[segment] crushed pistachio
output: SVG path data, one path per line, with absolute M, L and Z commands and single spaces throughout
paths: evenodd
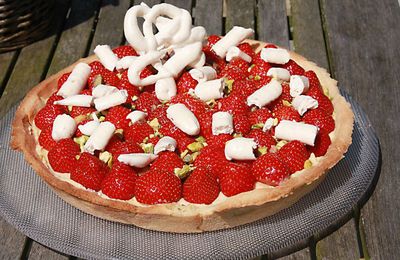
M 312 167 L 312 163 L 311 160 L 306 160 L 304 164 L 304 168 L 307 169 L 311 168 Z
M 101 122 L 105 121 L 105 116 L 100 116 L 99 118 L 99 122 Z
M 212 99 L 206 102 L 207 104 L 210 108 L 214 108 L 214 107 L 217 103 L 215 99 Z
M 123 132 L 123 129 L 116 129 L 114 133 L 117 134 L 121 134 L 122 136 Z
M 201 142 L 194 142 L 190 144 L 186 147 L 192 152 L 197 152 L 201 150 L 204 146 L 203 145 Z
M 160 128 L 160 124 L 157 118 L 155 118 L 149 122 L 149 124 L 154 130 L 158 130 Z
M 141 146 L 141 147 L 145 153 L 154 153 L 154 144 L 150 143 L 143 143 L 139 145 Z
M 267 153 L 268 153 L 268 148 L 266 147 L 260 147 L 257 149 L 260 154 L 263 155 Z
M 262 129 L 264 127 L 264 123 L 258 123 L 253 125 L 250 127 L 253 129 Z
M 112 166 L 112 154 L 107 151 L 106 151 L 99 153 L 99 159 L 105 163 L 110 167 Z
M 276 146 L 277 150 L 281 149 L 287 142 L 286 140 L 282 140 L 280 141 L 276 144 Z
M 189 150 L 187 149 L 185 149 L 180 155 L 180 156 L 182 159 L 188 154 Z
M 67 105 L 68 111 L 72 111 L 73 106 L 72 105 L 68 105 L 68 107 Z
M 225 79 L 224 84 L 225 82 L 225 92 L 228 94 L 232 91 L 233 87 L 234 80 L 231 80 Z
M 84 149 L 84 146 L 87 141 L 89 138 L 89 136 L 85 135 L 83 135 L 79 137 L 76 137 L 73 139 L 75 143 L 77 143 L 80 147 L 80 149 L 83 153 Z
M 194 162 L 199 154 L 201 153 L 199 152 L 195 152 L 193 153 L 192 154 L 192 161 Z
M 195 139 L 197 142 L 203 143 L 202 144 L 206 142 L 206 139 L 202 136 L 200 136 Z
M 192 167 L 189 166 L 189 165 L 185 165 L 181 168 L 175 168 L 174 171 L 175 175 L 181 179 L 185 178 L 189 173 L 190 172 L 192 171 Z
M 234 133 L 233 136 L 235 138 L 242 137 L 242 134 L 238 133 Z
M 85 115 L 80 115 L 74 118 L 74 119 L 76 123 L 79 123 L 87 119 L 87 116 Z
M 103 80 L 101 75 L 98 75 L 94 78 L 93 83 L 93 87 L 95 87 L 101 84 L 102 84 L 102 82 Z
M 255 75 L 254 78 L 254 80 L 258 81 L 262 78 L 258 75 Z
M 188 163 L 192 162 L 193 158 L 192 158 L 191 154 L 186 154 L 183 158 L 182 160 L 186 163 Z
M 290 101 L 285 100 L 282 101 L 282 102 L 284 106 L 288 106 L 289 107 L 293 105 L 289 102 Z
M 273 125 L 273 126 L 277 126 L 279 122 L 278 118 L 274 118 Z

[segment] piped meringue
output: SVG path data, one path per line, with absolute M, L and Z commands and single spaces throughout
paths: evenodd
M 309 124 L 286 120 L 282 120 L 275 128 L 275 137 L 279 139 L 290 141 L 297 140 L 310 146 L 314 146 L 315 139 L 318 132 L 318 128 L 316 126 Z
M 208 101 L 214 99 L 219 99 L 223 97 L 223 91 L 225 86 L 223 77 L 219 79 L 216 79 L 208 81 L 198 83 L 194 91 L 195 95 L 204 101 Z
M 94 104 L 97 111 L 103 111 L 112 107 L 125 103 L 127 99 L 128 95 L 127 91 L 125 90 L 120 90 L 116 92 L 110 95 L 109 95 L 94 99 Z
M 257 90 L 247 98 L 247 102 L 248 106 L 255 105 L 260 108 L 268 104 L 276 99 L 281 95 L 282 91 L 282 87 L 280 83 L 276 80 L 272 79 L 268 84 L 264 86 Z
M 91 67 L 85 63 L 78 63 L 74 68 L 66 81 L 61 87 L 56 94 L 61 96 L 64 98 L 75 95 L 79 94 L 81 91 L 86 85 L 91 71 Z
M 92 105 L 93 101 L 93 96 L 87 95 L 74 95 L 72 96 L 67 97 L 64 99 L 55 101 L 54 104 L 58 105 L 75 106 L 85 107 L 89 107 Z
M 168 136 L 164 136 L 158 141 L 154 148 L 154 153 L 157 154 L 163 151 L 169 151 L 174 152 L 176 148 L 177 144 L 176 140 L 173 138 Z
M 110 47 L 109 45 L 97 45 L 94 50 L 94 52 L 99 59 L 100 61 L 107 70 L 112 71 L 114 70 L 119 59 L 118 58 L 113 52 Z
M 97 150 L 103 151 L 107 145 L 109 141 L 113 135 L 115 130 L 116 130 L 115 126 L 111 122 L 105 121 L 106 122 L 101 122 L 99 125 L 92 134 L 87 141 L 84 146 L 84 150 L 87 152 L 92 154 Z
M 184 132 L 189 135 L 195 135 L 199 134 L 200 130 L 200 125 L 196 117 L 184 104 L 178 103 L 177 104 L 173 104 L 169 106 L 166 112 L 167 112 L 167 118 L 171 120 L 174 125 Z
M 255 160 L 256 158 L 253 150 L 257 148 L 257 144 L 255 142 L 253 138 L 249 138 L 240 137 L 232 139 L 227 142 L 226 141 L 224 152 L 225 150 L 225 156 L 227 160 Z
M 318 101 L 312 97 L 310 96 L 304 95 L 300 95 L 295 97 L 294 98 L 292 101 L 292 106 L 298 111 L 301 116 L 303 116 L 306 111 L 310 109 L 314 109 L 318 107 Z
M 279 64 L 283 64 L 287 63 L 290 59 L 290 55 L 288 51 L 284 49 L 276 48 L 263 48 L 261 51 L 260 57 L 265 61 L 270 63 Z
M 133 167 L 139 168 L 143 168 L 150 164 L 153 160 L 155 160 L 158 156 L 154 154 L 142 153 L 132 153 L 130 154 L 122 154 L 118 156 L 118 161 Z
M 58 115 L 55 119 L 53 123 L 52 134 L 52 138 L 56 141 L 67 138 L 71 138 L 74 134 L 76 130 L 77 126 L 77 125 L 73 118 L 70 116 L 66 114 L 61 114 L 63 115 Z
M 212 131 L 213 135 L 226 134 L 232 134 L 234 129 L 233 126 L 233 119 L 232 115 L 228 112 L 224 112 L 220 111 L 221 112 L 217 112 L 212 115 Z
M 237 26 L 234 26 L 226 35 L 213 45 L 211 49 L 221 58 L 225 58 L 226 55 L 229 48 L 233 46 L 236 46 L 245 39 L 252 35 L 254 32 L 254 30 L 249 28 L 245 28 Z

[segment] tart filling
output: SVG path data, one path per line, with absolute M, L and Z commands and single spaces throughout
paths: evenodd
M 97 204 L 120 208 L 121 202 L 134 206 L 126 211 L 136 212 L 135 207 L 149 209 L 148 213 L 165 206 L 158 214 L 211 216 L 215 211 L 260 205 L 286 197 L 302 185 L 312 183 L 337 162 L 347 149 L 351 141 L 352 115 L 348 105 L 338 93 L 334 82 L 322 70 L 295 54 L 271 44 L 243 41 L 254 32 L 250 29 L 235 27 L 223 38 L 210 34 L 203 43 L 206 31 L 201 27 L 193 27 L 186 11 L 168 4 L 160 4 L 151 8 L 142 4 L 132 7 L 126 14 L 124 28 L 126 38 L 130 44 L 112 49 L 106 45 L 99 45 L 95 50 L 96 56 L 77 63 L 68 71 L 57 76 L 57 85 L 43 95 L 38 94 L 46 85 L 40 85 L 30 93 L 21 106 L 14 123 L 13 145 L 28 154 L 30 150 L 14 137 L 27 133 L 26 125 L 21 124 L 28 102 L 38 103 L 38 95 L 46 104 L 30 118 L 28 128 L 35 141 L 35 155 L 47 169 L 47 173 L 79 190 L 76 196 Z M 137 24 L 137 16 L 145 17 L 142 35 Z M 249 222 L 261 217 L 257 215 L 234 225 Z M 107 204 L 89 194 L 117 203 Z M 215 224 L 210 230 L 229 226 Z M 158 32 L 153 34 L 152 24 L 156 25 Z M 41 167 L 30 161 L 36 168 Z M 57 182 L 57 188 L 63 185 Z

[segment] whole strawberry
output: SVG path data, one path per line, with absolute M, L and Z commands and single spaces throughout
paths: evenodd
M 233 136 L 229 134 L 220 134 L 218 135 L 213 135 L 206 140 L 207 144 L 219 147 L 225 147 L 226 142 L 234 138 L 233 137 Z
M 218 100 L 218 110 L 228 112 L 234 115 L 239 115 L 248 114 L 250 110 L 243 95 L 237 94 L 233 94 L 232 92 L 232 94 L 228 96 Z
M 186 180 L 183 185 L 183 197 L 186 201 L 197 204 L 210 204 L 218 197 L 219 193 L 219 186 L 216 178 L 209 172 L 208 168 L 204 167 L 197 167 L 190 175 Z
M 245 136 L 248 138 L 253 138 L 259 147 L 267 147 L 268 149 L 272 147 L 271 146 L 276 144 L 276 141 L 270 133 L 264 132 L 260 129 L 253 129 Z
M 260 108 L 262 109 L 258 109 L 249 113 L 249 120 L 251 125 L 262 123 L 264 124 L 267 120 L 268 119 L 273 117 L 272 114 L 272 112 L 267 108 Z
M 75 118 L 79 116 L 87 116 L 92 113 L 96 111 L 94 108 L 90 107 L 85 107 L 73 106 L 70 112 L 70 116 L 73 118 Z
M 331 140 L 328 134 L 324 133 L 318 133 L 315 141 L 314 146 L 307 146 L 307 148 L 310 153 L 314 153 L 314 154 L 316 157 L 323 156 L 325 155 L 328 149 L 331 144 Z
M 224 168 L 224 169 L 220 175 L 219 182 L 220 180 L 220 187 L 223 194 L 229 197 L 243 192 L 249 191 L 254 189 L 256 180 L 254 176 L 250 173 L 250 168 L 244 165 L 233 163 L 228 163 Z
M 111 169 L 110 173 L 106 176 L 102 182 L 101 187 L 102 193 L 113 199 L 127 200 L 131 199 L 134 195 L 135 191 L 135 184 L 138 177 L 136 173 L 133 168 L 129 166 L 119 162 L 114 162 Z
M 288 168 L 285 163 L 280 160 L 276 154 L 270 153 L 266 153 L 253 162 L 252 169 L 253 174 L 257 180 L 271 186 L 277 186 L 285 179 L 291 174 Z
M 225 158 L 224 147 L 217 146 L 213 145 L 208 145 L 201 150 L 199 155 L 195 160 L 193 165 L 197 167 L 201 166 L 208 167 L 213 175 L 217 178 L 223 170 L 224 167 L 229 161 Z
M 293 98 L 292 97 L 290 94 L 290 88 L 288 84 L 284 83 L 282 83 L 282 94 L 276 99 L 267 105 L 269 109 L 273 111 L 278 109 L 281 107 L 285 106 L 284 103 L 287 102 L 291 102 Z
M 186 93 L 187 94 L 179 94 L 175 96 L 171 99 L 171 104 L 181 103 L 183 104 L 197 116 L 199 116 L 205 112 L 207 107 L 207 105 L 204 101 L 197 99 Z
M 240 50 L 244 52 L 252 58 L 256 55 L 253 49 L 249 43 L 242 43 L 237 46 Z
M 47 105 L 40 110 L 39 110 L 34 119 L 35 126 L 42 130 L 48 128 L 52 128 L 53 124 L 54 121 L 57 116 L 65 113 L 66 112 L 64 108 L 65 107 L 54 105 Z
M 46 102 L 46 105 L 54 105 L 54 102 L 57 101 L 61 100 L 64 98 L 60 96 L 59 96 L 55 93 L 53 94 L 52 94 Z M 60 106 L 62 107 L 64 106 L 58 105 L 56 106 Z
M 186 93 L 191 89 L 193 89 L 194 90 L 198 83 L 198 81 L 194 79 L 193 78 L 189 72 L 184 72 L 181 76 L 177 81 L 177 94 Z
M 217 111 L 211 110 L 209 110 L 204 113 L 198 116 L 197 118 L 199 122 L 200 126 L 200 135 L 206 138 L 207 139 L 213 136 L 212 131 L 212 115 Z
M 305 145 L 299 141 L 290 141 L 281 148 L 277 153 L 279 157 L 288 167 L 291 173 L 304 169 L 304 164 L 306 160 L 310 157 L 310 153 L 307 150 Z
M 184 151 L 188 148 L 186 147 L 192 143 L 196 142 L 195 139 L 189 136 L 186 135 L 181 137 L 176 138 L 177 144 L 177 149 L 179 153 L 185 152 Z
M 160 102 L 155 95 L 156 94 L 145 92 L 143 92 L 136 101 L 135 103 L 136 105 L 136 109 L 141 111 L 149 113 L 157 107 L 160 103 Z
M 101 184 L 103 180 L 108 173 L 109 169 L 105 163 L 95 156 L 85 152 L 81 154 L 81 155 L 71 173 L 71 179 L 87 188 L 98 192 L 101 188 Z
M 281 106 L 281 107 L 274 111 L 274 117 L 278 119 L 279 121 L 286 120 L 294 121 L 298 122 L 301 121 L 301 118 L 299 113 L 293 107 L 285 106 Z
M 66 82 L 68 78 L 71 73 L 72 72 L 67 72 L 69 73 L 64 73 L 58 80 L 57 86 L 59 90 L 60 89 L 62 85 Z
M 235 80 L 233 81 L 241 80 L 245 80 L 243 79 L 247 78 L 248 74 L 247 68 L 240 68 L 237 66 L 233 64 L 227 64 L 221 72 L 220 71 L 219 77 L 223 77 L 229 80 Z
M 126 56 L 138 56 L 137 52 L 130 46 L 128 45 L 123 45 L 125 46 L 120 46 L 113 49 L 114 54 L 116 54 L 119 59 L 120 59 Z
M 251 124 L 250 122 L 247 114 L 236 114 L 238 115 L 234 115 L 233 120 L 234 128 L 236 133 L 241 133 L 239 134 L 246 135 L 251 129 Z
M 152 162 L 151 166 L 151 170 L 155 170 L 166 171 L 170 173 L 174 173 L 175 168 L 181 168 L 185 165 L 184 164 L 182 160 L 176 153 L 169 151 L 164 151 L 159 154 L 157 159 Z
M 49 151 L 53 147 L 57 144 L 57 140 L 56 142 L 52 137 L 52 130 L 51 128 L 47 128 L 43 130 L 42 130 L 39 136 L 38 141 L 41 146 L 45 149 Z
M 311 124 L 316 126 L 319 128 L 319 132 L 328 134 L 334 130 L 335 128 L 335 122 L 331 115 L 327 114 L 324 110 L 320 109 L 317 109 L 319 108 L 307 111 L 303 117 L 303 121 L 308 124 Z
M 132 125 L 128 127 L 124 130 L 124 136 L 127 141 L 135 143 L 142 143 L 145 138 L 152 134 L 154 134 L 154 131 L 152 127 L 146 122 L 137 122 Z
M 118 156 L 122 154 L 137 153 L 143 153 L 143 149 L 136 143 L 126 141 L 124 142 L 120 142 L 116 141 L 111 147 L 109 143 L 108 146 L 106 148 L 113 156 L 113 162 L 117 162 L 118 160 Z
M 118 129 L 124 129 L 128 127 L 129 125 L 130 120 L 125 117 L 131 112 L 131 110 L 122 106 L 114 106 L 108 110 L 108 112 L 105 118 L 105 120 L 110 122 L 113 123 L 117 130 Z
M 172 173 L 167 172 L 158 170 L 151 170 L 142 175 L 137 179 L 135 189 L 135 196 L 138 202 L 146 204 L 156 204 L 176 202 L 181 198 L 182 188 L 181 182 L 179 178 Z
M 187 136 L 185 133 L 178 128 L 168 119 L 168 122 L 163 123 L 159 131 L 162 135 L 167 136 L 169 136 L 177 140 L 181 138 L 183 138 Z
M 48 157 L 49 163 L 53 170 L 57 172 L 65 173 L 69 173 L 75 168 L 76 162 L 76 156 L 79 155 L 80 151 L 79 145 L 75 143 L 72 139 L 63 139 L 59 141 L 49 150 Z
M 234 81 L 232 87 L 232 94 L 237 94 L 242 95 L 246 98 L 250 95 L 252 94 L 258 89 L 254 81 L 250 80 L 241 80 L 237 81 Z
M 282 66 L 283 68 L 287 69 L 290 73 L 290 75 L 304 75 L 305 71 L 304 69 L 293 60 L 289 60 L 289 62 L 288 62 Z
M 157 118 L 158 122 L 162 125 L 168 122 L 170 122 L 171 121 L 167 118 L 166 111 L 168 107 L 165 105 L 158 105 L 154 110 L 148 113 L 148 120 L 151 121 L 156 118 Z
M 318 91 L 309 92 L 311 91 L 307 92 L 307 94 L 312 97 L 316 100 L 318 101 L 318 108 L 323 110 L 329 115 L 331 115 L 333 113 L 334 109 L 333 105 L 329 98 L 322 92 Z

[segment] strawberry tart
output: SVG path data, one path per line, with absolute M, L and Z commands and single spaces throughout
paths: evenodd
M 12 147 L 21 151 L 40 177 L 66 201 L 76 207 L 98 217 L 160 231 L 177 232 L 199 232 L 228 228 L 252 222 L 273 214 L 291 205 L 317 186 L 323 180 L 324 174 L 340 160 L 350 145 L 353 126 L 353 115 L 350 106 L 340 94 L 335 80 L 323 69 L 299 55 L 274 45 L 247 39 L 253 34 L 253 30 L 235 26 L 223 37 L 212 35 L 207 37 L 205 29 L 200 26 L 193 27 L 189 12 L 168 4 L 160 4 L 152 7 L 142 4 L 130 8 L 125 16 L 124 31 L 128 45 L 112 49 L 107 45 L 99 45 L 94 50 L 95 55 L 82 59 L 42 82 L 31 90 L 19 106 L 13 124 Z M 144 17 L 143 29 L 139 28 L 138 17 Z M 154 24 L 158 30 L 153 32 Z

